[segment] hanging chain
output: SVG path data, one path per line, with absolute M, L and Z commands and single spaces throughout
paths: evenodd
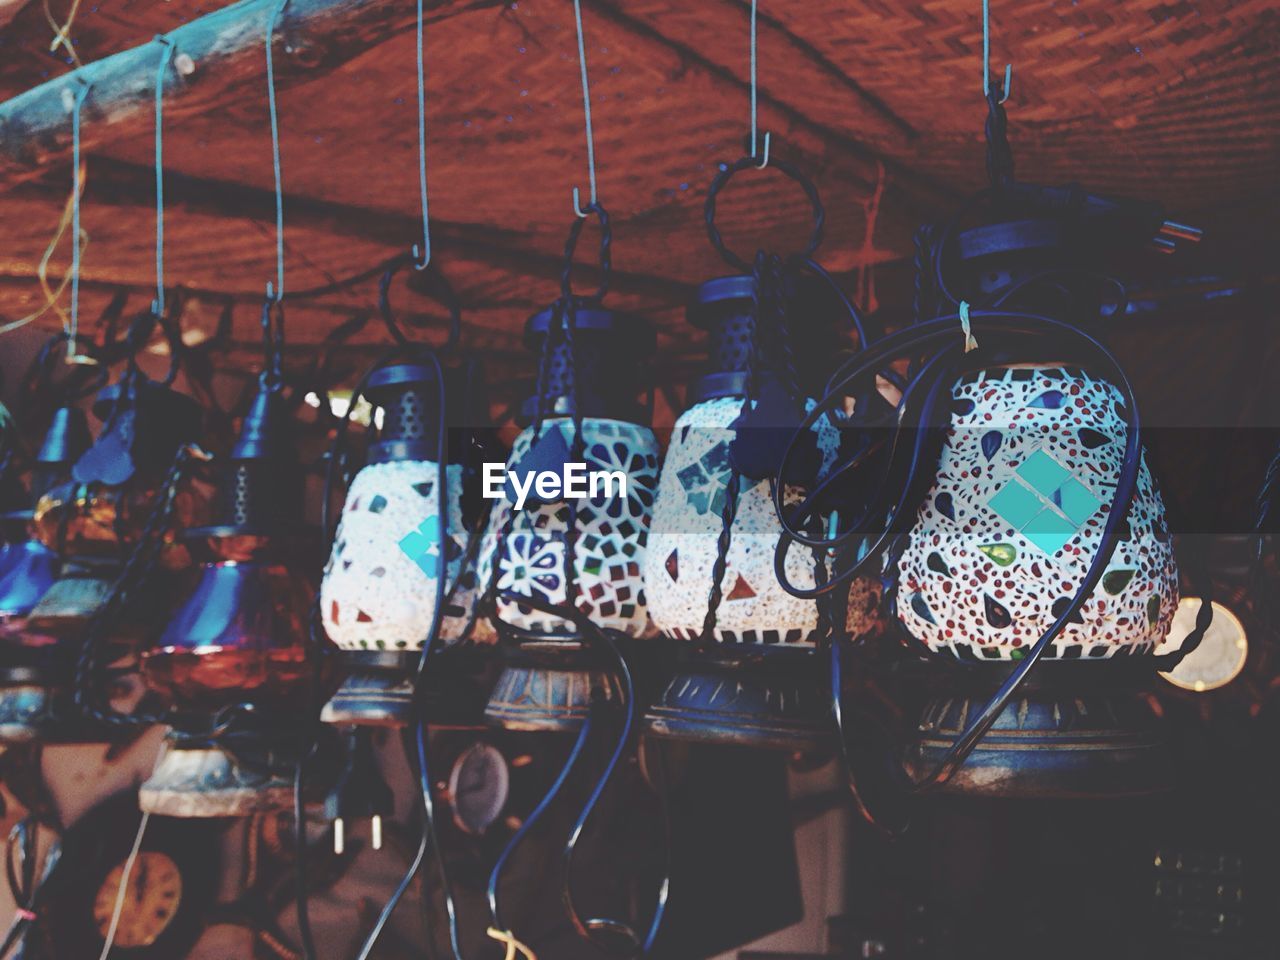
M 1007 135 L 1008 122 L 1006 111 L 1000 98 L 998 89 L 994 86 L 987 91 L 988 114 L 985 126 L 985 133 L 987 149 L 987 170 L 992 190 L 998 190 L 1011 184 L 1014 179 L 1014 161 Z

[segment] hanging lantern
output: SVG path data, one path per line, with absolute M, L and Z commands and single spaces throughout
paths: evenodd
M 341 651 L 350 675 L 322 711 L 324 722 L 403 726 L 411 723 L 416 669 L 435 614 L 437 557 L 443 526 L 448 566 L 439 640 L 451 648 L 475 634 L 478 583 L 474 563 L 473 531 L 481 514 L 476 456 L 489 417 L 482 372 L 475 363 L 444 369 L 445 411 L 440 411 L 436 366 L 398 361 L 370 374 L 365 393 L 383 418 L 376 440 L 370 445 L 366 462 L 349 487 L 320 593 L 320 610 L 326 634 Z M 473 671 L 469 662 L 465 672 L 434 671 L 441 680 L 429 693 L 437 700 L 457 695 Z M 448 459 L 445 489 L 448 517 L 438 514 L 440 471 L 436 459 L 443 415 Z M 462 663 L 471 651 L 450 649 L 441 653 Z
M 1007 672 L 1066 611 L 1091 561 L 1102 550 L 1108 505 L 1125 456 L 1127 398 L 1112 384 L 1067 354 L 1033 363 L 996 362 L 958 377 L 951 390 L 950 428 L 939 459 L 936 481 L 924 500 L 897 566 L 899 620 L 932 654 L 988 667 L 958 672 L 955 683 L 925 708 L 912 767 L 919 772 L 944 757 L 991 690 L 990 670 Z M 1141 681 L 1152 674 L 1153 650 L 1165 638 L 1178 603 L 1178 573 L 1163 503 L 1144 457 L 1138 465 L 1135 493 L 1098 584 L 1053 639 L 1017 704 L 1003 711 L 948 786 L 955 791 L 1009 795 L 1102 795 L 1149 792 L 1169 783 L 1169 758 Z M 1037 275 L 1082 273 L 1105 255 L 1122 256 L 1134 233 L 1107 232 L 1107 217 L 1054 216 L 1033 206 L 1016 219 L 1006 215 L 958 234 L 953 245 L 959 299 L 981 303 L 1013 302 L 1049 317 L 1068 309 L 1060 281 L 1036 290 Z
M 803 417 L 807 402 L 842 349 L 848 314 L 818 268 L 760 253 L 752 268 L 722 246 L 712 218 L 712 241 L 730 263 L 752 272 L 703 283 L 687 312 L 690 323 L 708 331 L 708 362 L 688 391 L 690 408 L 676 420 L 666 455 L 644 567 L 645 588 L 655 626 L 689 647 L 679 669 L 646 715 L 647 729 L 661 736 L 787 749 L 813 748 L 829 734 L 829 701 L 815 647 L 826 636 L 817 604 L 786 592 L 775 573 L 775 553 L 781 532 L 770 489 L 780 447 Z M 831 462 L 841 438 L 825 421 L 804 437 L 805 468 L 818 475 Z M 872 582 L 860 579 L 846 615 L 848 629 L 857 637 L 872 629 L 879 594 Z M 788 579 L 813 586 L 815 556 L 808 550 L 791 550 L 785 558 Z M 774 164 L 804 185 L 814 204 L 817 227 L 805 258 L 818 246 L 822 214 L 815 188 L 787 164 Z M 707 208 L 713 213 L 717 194 L 743 163 L 727 168 L 711 187 Z
M 279 370 L 279 345 L 276 341 L 227 463 L 217 525 L 187 529 L 183 538 L 201 565 L 195 587 L 151 647 L 142 653 L 142 672 L 148 686 L 171 703 L 167 749 L 154 772 L 138 791 L 142 810 L 178 817 L 242 816 L 260 810 L 288 807 L 292 802 L 292 755 L 303 719 L 313 669 L 308 655 L 306 623 L 314 588 L 314 543 L 307 542 L 301 520 L 301 472 L 294 454 Z
M 894 425 L 887 470 L 899 470 L 871 504 L 854 504 L 863 521 L 834 540 L 869 537 L 876 542 L 854 571 L 887 553 L 886 572 L 896 581 L 896 616 L 924 654 L 934 699 L 925 706 L 907 763 L 918 784 L 964 793 L 1005 796 L 1107 796 L 1153 792 L 1169 785 L 1170 760 L 1143 685 L 1168 663 L 1151 655 L 1166 634 L 1178 602 L 1178 575 L 1163 503 L 1143 456 L 1135 398 L 1115 358 L 1079 328 L 1115 313 L 1117 283 L 1097 271 L 1118 266 L 1151 238 L 1194 237 L 1194 230 L 1164 225 L 1157 207 L 1013 181 L 998 91 L 992 90 L 992 199 L 977 223 L 922 231 L 917 323 L 881 341 L 833 377 L 831 391 L 813 415 L 837 405 L 842 395 L 901 356 L 915 360 Z M 1207 625 L 1207 603 L 1195 633 L 1178 656 L 1193 649 Z
M 58 556 L 44 543 L 30 535 L 18 540 L 18 531 L 29 532 L 34 514 L 33 507 L 4 514 L 0 522 L 14 530 L 14 539 L 5 557 L 4 573 L 0 577 L 0 681 L 0 742 L 22 741 L 34 735 L 39 719 L 49 707 L 48 689 L 39 682 L 40 667 L 47 661 L 44 638 L 37 634 L 29 637 L 26 630 L 28 616 L 52 585 L 58 570 Z M 74 406 L 57 409 L 33 465 L 30 496 L 33 504 L 47 491 L 67 481 L 72 464 L 89 445 L 89 433 L 83 412 Z
M 530 425 L 517 437 L 507 464 L 507 486 L 493 513 L 481 561 L 481 578 L 495 593 L 494 623 L 506 645 L 506 664 L 485 711 L 490 723 L 516 730 L 565 730 L 579 726 L 594 695 L 616 703 L 621 693 L 612 665 L 566 620 L 520 601 L 521 595 L 555 606 L 569 605 L 601 627 L 638 638 L 650 628 L 642 573 L 660 454 L 644 408 L 635 400 L 643 386 L 643 363 L 654 349 L 654 331 L 644 320 L 605 309 L 597 300 L 574 297 L 532 316 L 526 325 L 525 344 L 542 355 L 538 393 L 525 404 L 522 415 Z M 581 478 L 585 495 L 566 496 L 563 489 L 576 481 L 565 473 L 567 464 L 586 465 Z
M 44 691 L 22 735 L 89 740 L 107 734 L 106 729 L 86 721 L 70 696 L 86 629 L 108 601 L 126 560 L 143 537 L 178 451 L 198 434 L 202 412 L 195 401 L 145 377 L 132 363 L 120 381 L 100 391 L 92 411 L 103 423 L 98 439 L 72 463 L 69 479 L 45 490 L 36 505 L 31 526 L 38 540 L 58 555 L 60 567 L 57 577 L 30 611 L 17 640 L 37 662 L 23 686 Z M 162 624 L 164 604 L 135 604 L 101 639 L 100 663 L 108 665 L 139 648 L 147 634 Z M 148 589 L 165 597 L 180 589 L 181 572 L 190 564 L 186 549 L 172 541 L 172 528 L 151 531 L 161 543 L 153 566 L 145 572 Z M 167 493 L 172 495 L 171 523 L 183 527 L 202 514 L 205 504 L 202 493 L 190 483 L 180 483 Z M 65 462 L 79 431 L 74 414 L 67 413 L 62 434 L 50 438 L 51 469 Z M 111 681 L 105 673 L 84 679 L 95 684 Z

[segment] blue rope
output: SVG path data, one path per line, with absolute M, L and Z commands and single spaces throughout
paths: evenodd
M 574 8 L 583 98 L 586 142 L 589 178 L 589 207 L 597 205 L 597 184 L 591 107 L 587 61 L 586 57 L 583 25 L 580 0 L 574 0 Z M 580 207 L 579 189 L 575 187 L 573 191 L 574 210 L 578 217 L 584 218 L 589 214 Z
M 269 110 L 272 141 L 276 212 L 276 242 L 277 276 L 274 294 L 270 282 L 267 286 L 267 294 L 278 302 L 284 298 L 284 255 L 282 170 L 272 48 L 275 25 L 288 0 L 280 0 L 273 8 L 269 21 L 265 39 Z
M 163 164 L 163 128 L 162 109 L 164 82 L 174 51 L 173 43 L 165 36 L 159 35 L 154 39 L 164 47 L 155 75 L 155 130 L 156 232 L 156 273 L 157 295 L 153 309 L 157 316 L 163 315 L 165 307 Z
M 423 230 L 421 253 L 417 244 L 413 245 L 413 255 L 416 269 L 422 270 L 426 268 L 431 259 L 426 164 L 425 101 L 424 44 L 424 23 L 423 0 L 417 0 L 417 67 L 419 176 Z
M 80 212 L 81 186 L 79 174 L 81 162 L 81 108 L 92 87 L 92 83 L 80 79 L 81 86 L 74 99 L 72 124 L 73 140 L 73 158 L 72 173 L 73 181 L 72 204 L 72 242 L 70 326 L 68 344 L 68 357 L 74 356 L 76 351 L 76 337 L 78 330 L 78 305 L 81 255 L 80 226 Z
M 983 65 L 983 98 L 986 98 L 990 89 L 989 69 L 990 47 L 990 25 L 989 0 L 982 0 Z M 1011 63 L 1006 65 L 1003 94 L 998 102 L 1003 103 L 1008 100 L 1011 88 L 1011 73 L 1012 67 Z
M 750 12 L 750 149 L 752 158 L 761 158 L 758 168 L 768 167 L 771 136 L 769 132 L 765 132 L 763 154 L 762 158 L 759 148 L 758 133 L 758 61 L 757 12 L 758 0 L 752 0 Z

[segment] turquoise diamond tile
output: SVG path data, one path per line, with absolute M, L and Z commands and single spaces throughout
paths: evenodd
M 1021 533 L 1033 544 L 1048 554 L 1053 554 L 1069 541 L 1076 533 L 1077 525 L 1049 508 L 1045 508 L 1033 518 L 1021 529 Z
M 1010 482 L 989 499 L 988 505 L 998 515 L 1016 529 L 1021 529 L 1035 517 L 1043 508 L 1043 502 L 1016 480 Z
M 1101 508 L 1102 502 L 1083 484 L 1073 478 L 1061 485 L 1053 499 L 1068 518 L 1078 527 L 1083 524 Z
M 1053 458 L 1041 450 L 1037 450 L 1022 464 L 1017 469 L 1017 473 L 1033 488 L 1046 497 L 1050 497 L 1056 489 L 1072 478 L 1070 472 Z

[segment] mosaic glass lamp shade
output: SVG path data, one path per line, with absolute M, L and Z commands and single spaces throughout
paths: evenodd
M 932 488 L 924 499 L 897 564 L 897 619 L 934 657 L 974 665 L 948 674 L 950 688 L 924 709 L 920 742 L 908 763 L 921 772 L 931 769 L 1009 670 L 1065 610 L 1100 546 L 1112 489 L 1120 473 L 1126 439 L 1125 404 L 1118 388 L 1071 362 L 999 365 L 966 373 L 952 387 L 950 421 Z M 946 786 L 951 791 L 1006 796 L 1100 796 L 1148 792 L 1165 787 L 1170 770 L 1155 718 L 1139 691 L 1149 655 L 1167 633 L 1178 602 L 1178 574 L 1161 496 L 1144 456 L 1131 506 L 1103 577 L 956 776 Z M 978 300 L 1009 287 L 1046 262 L 1078 264 L 1053 223 L 1038 231 L 998 223 L 959 235 L 963 291 Z M 1061 291 L 1048 291 L 1032 308 L 1053 317 Z
M 87 435 L 80 413 L 67 409 L 56 416 L 41 453 L 33 485 L 41 492 L 30 522 L 35 539 L 58 557 L 57 576 L 10 634 L 7 655 L 21 662 L 25 682 L 0 688 L 0 703 L 11 690 L 28 704 L 27 721 L 7 725 L 0 734 L 29 738 L 91 740 L 107 734 L 83 718 L 71 699 L 75 665 L 88 624 L 110 595 L 111 587 L 151 515 L 157 495 L 179 448 L 198 436 L 202 414 L 197 402 L 133 371 L 99 393 L 92 412 L 104 423 L 95 443 L 80 451 Z M 140 648 L 146 637 L 162 627 L 168 609 L 161 603 L 132 605 L 103 639 L 104 662 Z M 189 565 L 189 552 L 165 530 L 165 546 L 145 588 L 162 597 L 178 593 L 183 572 Z M 198 487 L 185 482 L 176 489 L 173 527 L 184 527 L 204 516 L 207 501 Z
M 690 407 L 676 421 L 665 458 L 643 570 L 651 618 L 664 635 L 689 642 L 701 640 L 720 547 L 725 502 L 733 464 L 731 450 L 740 432 L 734 424 L 743 412 L 754 341 L 756 391 L 775 389 L 788 377 L 780 358 L 790 352 L 801 380 L 811 383 L 840 348 L 836 328 L 816 289 L 791 290 L 791 322 L 804 325 L 805 337 L 795 348 L 773 342 L 776 332 L 756 328 L 754 278 L 732 275 L 703 284 L 688 311 L 689 322 L 708 331 L 708 359 L 703 372 L 689 387 Z M 774 573 L 774 554 L 781 533 L 768 480 L 742 476 L 710 639 L 713 649 L 691 655 L 646 716 L 648 728 L 661 736 L 790 748 L 815 742 L 828 726 L 820 669 L 812 653 L 819 621 L 816 604 L 785 592 Z M 858 581 L 848 627 L 858 636 L 870 629 L 878 592 L 868 581 Z M 791 550 L 786 563 L 793 583 L 813 586 L 813 560 L 808 550 Z M 814 434 L 828 460 L 838 440 L 833 431 Z M 793 398 L 798 410 L 805 398 Z
M 442 526 L 447 533 L 446 593 L 439 642 L 450 647 L 475 638 L 476 607 L 480 592 L 470 541 L 479 506 L 475 454 L 477 438 L 487 430 L 488 414 L 482 374 L 473 363 L 445 370 L 448 464 L 445 474 L 447 517 L 439 516 L 438 391 L 433 367 L 417 364 L 395 364 L 376 371 L 368 380 L 368 397 L 382 411 L 383 421 L 377 440 L 370 445 L 367 462 L 350 484 L 320 591 L 321 616 L 326 634 L 342 652 L 350 674 L 323 712 L 325 722 L 402 726 L 411 721 L 414 676 L 435 614 L 438 553 Z
M 581 459 L 588 471 L 622 472 L 627 484 L 599 485 L 595 494 L 577 499 L 576 518 L 570 502 L 527 503 L 518 511 L 510 498 L 497 500 L 481 556 L 481 578 L 494 590 L 494 621 L 509 657 L 485 712 L 490 722 L 512 729 L 570 729 L 581 723 L 594 691 L 609 700 L 620 696 L 612 672 L 593 660 L 593 653 L 570 622 L 520 602 L 519 594 L 557 605 L 570 603 L 601 627 L 639 638 L 650 630 L 642 572 L 659 468 L 659 449 L 643 407 L 635 399 L 643 387 L 643 364 L 654 348 L 653 330 L 642 320 L 595 306 L 576 308 L 574 356 L 556 328 L 562 317 L 557 308 L 533 316 L 526 327 L 526 344 L 539 350 L 547 336 L 557 337 L 544 364 L 541 401 L 535 396 L 524 406 L 524 418 L 535 421 L 515 440 L 507 466 L 515 474 L 537 462 L 540 469 L 559 470 L 574 450 L 573 404 L 576 396 L 582 418 Z M 535 422 L 539 404 L 544 414 L 540 425 Z
M 217 525 L 187 529 L 183 538 L 201 564 L 195 588 L 176 610 L 158 640 L 141 657 L 146 684 L 172 704 L 174 732 L 164 757 L 139 792 L 142 809 L 167 816 L 235 816 L 291 804 L 291 780 L 263 772 L 268 764 L 243 763 L 233 750 L 201 734 L 215 726 L 221 710 L 242 706 L 252 709 L 251 726 L 237 724 L 236 750 L 271 756 L 274 737 L 293 729 L 289 719 L 302 714 L 311 674 L 307 656 L 306 627 L 314 586 L 300 542 L 301 475 L 293 456 L 279 390 L 263 383 L 245 417 L 221 484 Z

